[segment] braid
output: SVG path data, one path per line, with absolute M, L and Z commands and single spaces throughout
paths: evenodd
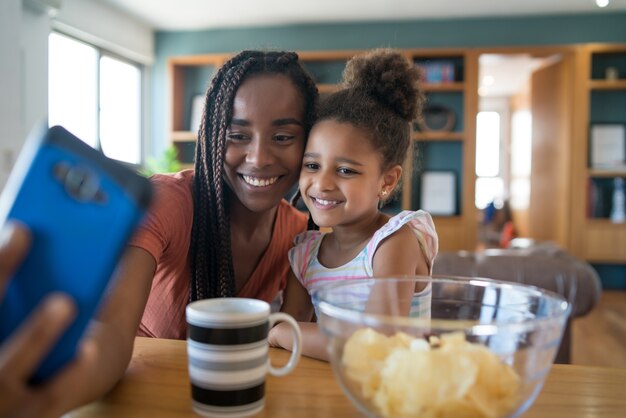
M 314 111 L 317 98 L 317 89 L 313 81 L 300 64 L 296 53 L 251 51 L 244 51 L 227 61 L 217 72 L 212 80 L 205 96 L 203 115 L 199 130 L 195 161 L 195 172 L 193 184 L 194 213 L 190 253 L 191 276 L 189 301 L 218 297 L 230 297 L 235 295 L 235 280 L 230 233 L 230 218 L 228 210 L 230 192 L 224 180 L 224 162 L 227 144 L 226 135 L 232 116 L 234 100 L 237 90 L 248 76 L 255 74 L 283 74 L 289 77 L 302 94 L 305 107 L 304 118 L 306 134 L 310 130 L 315 118 Z

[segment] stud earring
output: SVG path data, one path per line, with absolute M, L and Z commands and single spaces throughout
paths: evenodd
M 387 196 L 388 192 L 387 190 L 382 190 L 381 192 L 382 198 L 385 198 Z

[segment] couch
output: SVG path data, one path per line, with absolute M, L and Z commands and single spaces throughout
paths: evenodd
M 551 243 L 531 245 L 525 248 L 501 249 L 488 249 L 481 252 L 440 252 L 436 258 L 433 270 L 433 275 L 481 277 L 528 284 L 555 292 L 563 296 L 572 303 L 572 312 L 565 329 L 563 339 L 555 360 L 556 363 L 571 363 L 571 324 L 573 319 L 587 314 L 597 303 L 601 294 L 601 283 L 598 275 L 588 263 L 578 259 Z

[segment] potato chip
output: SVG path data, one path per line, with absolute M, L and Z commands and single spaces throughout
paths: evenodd
M 436 337 L 431 337 L 428 341 L 401 333 L 388 337 L 371 329 L 367 328 L 356 331 L 346 343 L 342 360 L 348 377 L 360 388 L 363 396 L 370 403 L 385 417 L 476 417 L 496 418 L 504 415 L 514 407 L 519 400 L 520 379 L 513 369 L 502 361 L 485 346 L 467 342 L 463 333 L 451 333 Z

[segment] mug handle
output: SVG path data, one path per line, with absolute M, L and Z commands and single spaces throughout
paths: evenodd
M 269 373 L 274 376 L 284 376 L 292 372 L 298 362 L 301 355 L 302 347 L 302 338 L 300 329 L 294 318 L 288 314 L 281 312 L 272 313 L 269 318 L 269 325 L 270 329 L 278 322 L 285 322 L 291 325 L 293 346 L 290 358 L 286 365 L 280 368 L 274 368 L 268 360 L 269 366 Z

